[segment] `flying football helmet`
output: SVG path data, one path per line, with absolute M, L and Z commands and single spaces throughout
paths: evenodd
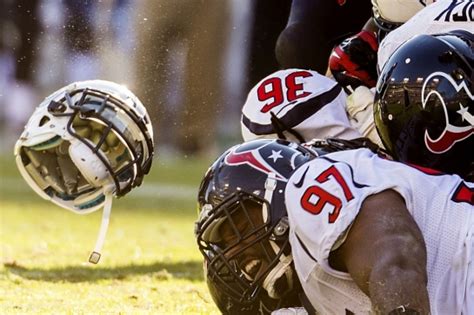
M 300 166 L 317 155 L 315 151 L 285 140 L 273 139 L 251 141 L 232 147 L 217 159 L 207 172 L 201 183 L 198 196 L 199 212 L 195 233 L 198 246 L 205 259 L 205 275 L 213 298 L 223 313 L 265 313 L 277 308 L 295 306 L 299 303 L 297 296 L 299 284 L 294 270 L 288 236 L 288 226 L 284 194 L 286 183 L 292 173 Z
M 372 0 L 373 12 L 373 19 L 379 29 L 387 33 L 395 29 L 407 21 L 419 11 L 428 5 L 436 1 L 437 0 Z
M 56 91 L 46 98 L 34 111 L 15 146 L 16 163 L 21 174 L 33 190 L 43 198 L 75 213 L 84 214 L 92 212 L 104 207 L 103 218 L 101 228 L 95 249 L 90 258 L 90 262 L 97 263 L 100 258 L 100 252 L 104 239 L 110 213 L 112 196 L 121 197 L 140 184 L 151 167 L 154 148 L 152 126 L 146 109 L 136 96 L 124 86 L 112 82 L 100 80 L 92 80 L 73 83 Z
M 384 66 L 377 83 L 374 108 L 374 119 L 378 133 L 386 149 L 398 160 L 436 169 L 448 173 L 455 173 L 467 178 L 473 175 L 474 147 L 474 82 L 474 35 L 466 31 L 453 31 L 445 34 L 416 36 L 399 47 Z

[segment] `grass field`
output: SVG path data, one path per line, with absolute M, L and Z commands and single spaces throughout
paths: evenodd
M 82 216 L 71 213 L 41 199 L 21 179 L 11 156 L 0 157 L 0 240 L 1 244 L 0 289 L 0 314 L 218 314 L 202 278 L 202 260 L 195 244 L 193 232 L 196 215 L 196 192 L 202 175 L 209 164 L 208 160 L 181 159 L 165 162 L 156 159 L 151 172 L 144 184 L 124 198 L 114 200 L 111 219 L 101 261 L 97 266 L 86 263 L 90 251 L 94 246 L 101 218 L 100 212 Z

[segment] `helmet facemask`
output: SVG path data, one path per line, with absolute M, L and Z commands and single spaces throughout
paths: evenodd
M 127 107 L 123 106 L 122 102 L 116 98 L 103 92 L 86 89 L 82 93 L 81 99 L 76 105 L 72 104 L 71 96 L 66 93 L 66 99 L 70 107 L 75 110 L 69 121 L 67 127 L 70 134 L 79 140 L 95 153 L 105 166 L 113 181 L 116 196 L 123 196 L 135 186 L 140 184 L 144 176 L 151 166 L 151 159 L 144 161 L 145 157 L 150 156 L 151 142 L 146 146 L 141 142 L 145 139 L 143 135 L 146 131 L 145 126 L 141 124 L 139 118 L 131 111 L 127 111 Z
M 270 204 L 263 198 L 242 191 L 238 191 L 227 198 L 218 206 L 214 209 L 204 207 L 197 228 L 198 245 L 205 258 L 207 267 L 207 276 L 216 286 L 237 303 L 254 303 L 263 287 L 271 299 L 282 299 L 293 287 L 293 279 L 294 275 L 288 237 L 288 225 L 286 216 L 277 220 L 270 218 Z

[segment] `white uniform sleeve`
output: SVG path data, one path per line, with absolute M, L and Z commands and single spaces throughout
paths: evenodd
M 302 307 L 295 307 L 291 308 L 284 308 L 276 310 L 271 313 L 271 315 L 308 315 L 307 311 Z
M 355 89 L 353 93 L 347 97 L 347 110 L 351 125 L 355 128 L 365 137 L 369 138 L 373 142 L 383 148 L 383 145 L 377 132 L 374 122 L 373 114 L 374 94 L 375 94 L 374 90 L 364 86 L 360 86 Z

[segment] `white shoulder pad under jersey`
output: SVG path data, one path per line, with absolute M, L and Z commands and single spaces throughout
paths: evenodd
M 418 34 L 432 34 L 448 32 L 453 30 L 462 29 L 474 33 L 474 17 L 473 13 L 474 7 L 474 0 L 439 0 L 422 9 L 408 21 L 398 28 L 389 33 L 380 44 L 378 52 L 378 69 L 381 70 L 386 61 L 399 46 L 407 40 Z
M 290 178 L 285 193 L 286 203 L 290 225 L 290 240 L 296 269 L 306 294 L 317 309 L 322 313 L 344 314 L 346 310 L 356 313 L 371 313 L 371 304 L 366 295 L 357 287 L 348 274 L 332 269 L 328 262 L 329 253 L 338 247 L 344 240 L 365 199 L 369 196 L 388 189 L 394 189 L 404 198 L 407 208 L 422 231 L 427 246 L 428 262 L 428 288 L 433 314 L 461 313 L 459 296 L 464 296 L 463 291 L 467 286 L 466 271 L 469 267 L 474 278 L 474 268 L 469 262 L 474 256 L 469 254 L 474 243 L 474 208 L 473 204 L 474 184 L 465 182 L 458 176 L 435 173 L 430 175 L 416 168 L 397 162 L 382 159 L 367 149 L 358 149 L 331 153 L 315 159 L 300 167 Z
M 350 125 L 346 112 L 346 95 L 340 86 L 333 80 L 314 71 L 299 69 L 288 69 L 278 71 L 264 78 L 251 90 L 242 109 L 241 127 L 243 139 L 247 141 L 258 138 L 278 138 L 278 128 L 287 139 L 305 142 L 315 138 L 337 137 L 345 139 L 353 139 L 361 136 L 359 132 Z M 304 139 L 298 139 L 290 132 L 284 130 L 290 128 L 300 134 Z M 272 114 L 277 118 L 278 122 L 272 122 Z

